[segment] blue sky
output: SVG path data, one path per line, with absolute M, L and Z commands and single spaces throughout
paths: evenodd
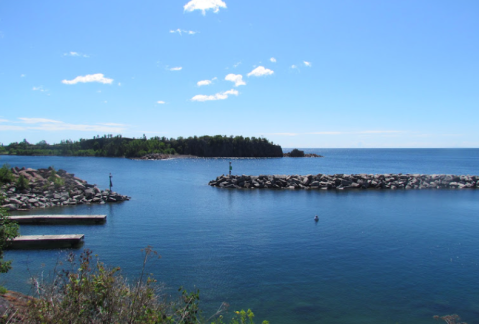
M 479 147 L 479 1 L 406 0 L 270 1 L 231 0 L 133 1 L 26 1 L 3 0 L 0 4 L 0 141 L 5 144 L 26 139 L 33 144 L 43 139 L 52 144 L 64 139 L 91 138 L 95 135 L 120 134 L 128 137 L 224 135 L 263 136 L 285 147 Z

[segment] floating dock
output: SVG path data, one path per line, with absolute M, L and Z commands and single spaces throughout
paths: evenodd
M 34 224 L 36 225 L 45 224 L 102 224 L 106 222 L 106 215 L 31 215 L 27 216 L 9 216 L 9 219 L 19 224 Z
M 78 248 L 83 244 L 84 234 L 67 234 L 65 235 L 30 235 L 20 236 L 13 239 L 8 247 L 10 249 L 37 249 L 60 248 Z

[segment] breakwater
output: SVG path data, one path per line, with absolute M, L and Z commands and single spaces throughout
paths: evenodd
M 338 174 L 330 175 L 322 174 L 310 175 L 261 175 L 257 176 L 243 175 L 220 176 L 209 182 L 210 186 L 225 188 L 248 189 L 322 189 L 326 190 L 361 189 L 456 189 L 479 188 L 479 176 L 434 174 L 433 175 L 417 174 Z
M 68 206 L 95 203 L 118 202 L 129 200 L 131 198 L 106 189 L 101 191 L 95 184 L 89 184 L 85 181 L 63 170 L 56 171 L 52 168 L 44 169 L 29 169 L 16 167 L 11 169 L 12 175 L 12 181 L 1 186 L 0 195 L 3 190 L 4 200 L 1 207 L 11 211 L 18 210 L 29 210 L 37 208 L 45 208 L 59 206 Z M 22 176 L 26 181 L 23 188 L 20 188 L 18 179 Z

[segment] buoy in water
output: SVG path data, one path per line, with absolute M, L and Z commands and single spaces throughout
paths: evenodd
M 314 218 L 314 222 L 315 220 L 316 222 L 319 221 L 319 218 L 317 214 Z

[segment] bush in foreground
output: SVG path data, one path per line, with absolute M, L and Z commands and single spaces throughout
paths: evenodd
M 226 309 L 227 305 L 223 303 L 217 313 L 207 319 L 203 319 L 199 305 L 199 291 L 189 293 L 180 287 L 181 297 L 178 301 L 170 301 L 165 297 L 161 296 L 159 287 L 154 279 L 145 273 L 145 266 L 149 258 L 158 254 L 148 246 L 144 251 L 143 269 L 138 280 L 133 284 L 129 284 L 120 272 L 120 268 L 108 268 L 86 249 L 81 255 L 77 266 L 74 254 L 70 254 L 68 258 L 72 270 L 63 270 L 55 274 L 52 282 L 46 283 L 35 278 L 34 283 L 37 296 L 29 304 L 26 312 L 23 317 L 23 322 L 34 323 L 180 323 L 184 324 L 203 323 L 224 323 L 222 314 Z M 254 314 L 249 310 L 239 312 L 227 323 L 238 324 L 253 323 Z M 269 323 L 265 320 L 263 324 Z

